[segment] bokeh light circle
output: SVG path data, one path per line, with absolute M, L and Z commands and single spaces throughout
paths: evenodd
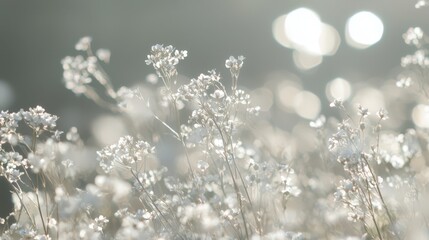
M 379 17 L 372 13 L 367 11 L 363 11 L 357 13 L 351 17 L 349 19 L 346 26 L 346 37 L 347 43 L 353 47 L 362 49 L 370 46 L 378 42 L 382 37 L 384 31 L 384 27 L 383 23 Z
M 275 40 L 281 45 L 287 48 L 294 49 L 294 60 L 298 68 L 302 70 L 308 70 L 320 64 L 323 56 L 330 56 L 335 55 L 341 42 L 341 38 L 337 30 L 332 26 L 326 23 L 322 22 L 318 14 L 311 10 L 306 8 L 298 8 L 287 14 L 278 17 L 273 21 L 272 28 L 272 33 Z
M 317 95 L 311 92 L 307 91 L 300 91 L 295 97 L 293 103 L 295 112 L 301 117 L 307 119 L 315 119 L 319 114 L 321 110 L 321 104 L 320 100 Z
M 313 11 L 309 9 L 305 8 L 299 8 L 287 14 L 285 19 L 284 26 L 286 35 L 291 42 L 300 47 L 310 52 L 317 52 L 319 45 L 319 40 L 321 29 L 322 24 L 318 15 Z
M 346 100 L 350 97 L 352 90 L 350 83 L 346 80 L 342 78 L 335 78 L 327 84 L 325 92 L 327 97 L 329 101 L 333 101 L 335 99 Z
M 295 64 L 299 69 L 304 70 L 308 70 L 317 66 L 321 64 L 323 60 L 323 57 L 319 55 L 308 54 L 308 53 L 295 50 L 293 53 L 293 60 Z
M 116 142 L 120 137 L 124 136 L 127 131 L 126 127 L 123 122 L 123 121 L 120 117 L 105 115 L 97 117 L 92 124 L 91 129 L 92 134 L 97 142 L 98 143 L 103 146 L 112 144 Z
M 276 90 L 277 92 L 277 101 L 279 105 L 279 106 L 283 111 L 290 112 L 295 112 L 294 107 L 294 100 L 297 95 L 301 92 L 302 87 L 297 83 L 293 81 L 284 81 L 279 84 L 278 85 Z
M 412 113 L 412 119 L 415 125 L 421 128 L 429 128 L 429 106 L 427 105 L 419 104 L 413 108 Z
M 357 91 L 352 100 L 352 104 L 355 106 L 361 105 L 369 110 L 370 114 L 372 114 L 372 116 L 375 116 L 375 113 L 381 108 L 386 108 L 385 103 L 384 95 L 383 94 L 379 89 L 372 87 L 366 87 Z

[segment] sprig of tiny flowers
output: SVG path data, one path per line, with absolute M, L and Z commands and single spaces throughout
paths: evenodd
M 147 65 L 152 65 L 156 72 L 159 77 L 163 80 L 166 87 L 171 87 L 172 82 L 170 82 L 173 78 L 177 76 L 177 72 L 176 65 L 182 60 L 187 57 L 187 50 L 177 50 L 171 45 L 165 47 L 162 45 L 158 44 L 151 47 L 151 54 L 147 56 L 147 60 L 145 61 Z
M 359 121 L 355 127 L 351 123 L 352 119 L 347 119 L 338 124 L 338 130 L 329 140 L 329 149 L 334 159 L 342 165 L 347 175 L 345 179 L 341 181 L 334 195 L 336 200 L 344 205 L 349 211 L 348 220 L 355 222 L 360 222 L 365 230 L 369 237 L 382 239 L 387 238 L 399 238 L 400 236 L 396 228 L 395 218 L 386 202 L 384 195 L 381 190 L 383 179 L 375 170 L 374 164 L 380 164 L 380 139 L 381 121 L 388 119 L 387 111 L 382 108 L 377 112 L 378 119 L 374 130 L 376 143 L 368 143 L 368 139 L 367 124 L 365 120 L 370 114 L 367 108 L 358 105 L 358 111 Z M 338 108 L 342 111 L 346 111 L 341 100 L 334 100 L 329 106 Z M 384 218 L 387 219 L 387 222 L 379 220 Z
M 413 54 L 402 57 L 401 61 L 401 65 L 405 70 L 400 74 L 399 79 L 396 84 L 398 87 L 405 88 L 412 86 L 413 84 L 417 86 L 417 91 L 422 93 L 426 98 L 429 98 L 429 95 L 427 91 L 428 85 L 425 80 L 429 74 L 427 68 L 429 65 L 428 51 L 426 47 L 429 41 L 427 36 L 420 27 L 414 27 L 408 29 L 406 33 L 403 34 L 403 38 L 406 44 L 413 46 L 418 49 Z
M 9 236 L 16 238 L 34 237 L 34 239 L 50 239 L 50 234 L 56 231 L 53 223 L 57 221 L 51 214 L 58 209 L 48 196 L 48 186 L 55 186 L 66 185 L 65 181 L 71 183 L 76 171 L 69 159 L 63 158 L 74 143 L 60 142 L 61 132 L 55 129 L 58 117 L 46 112 L 44 108 L 37 106 L 26 111 L 22 110 L 14 113 L 0 112 L 0 129 L 1 133 L 0 150 L 0 177 L 4 177 L 9 183 L 15 197 L 16 211 L 10 214 L 2 224 L 2 229 L 10 225 L 5 240 Z M 33 135 L 29 138 L 20 132 L 25 132 L 24 125 L 31 129 Z M 78 142 L 77 133 L 72 131 L 66 134 L 68 140 L 73 135 L 73 141 Z M 15 221 L 19 222 L 11 225 Z M 37 230 L 42 230 L 40 234 Z
M 238 58 L 236 58 L 232 56 L 230 56 L 230 57 L 225 63 L 226 68 L 230 70 L 232 78 L 232 88 L 233 92 L 236 88 L 237 90 L 237 84 L 240 71 L 243 65 L 244 61 L 245 58 L 242 56 L 238 56 Z
M 37 157 L 36 140 L 44 133 L 49 133 L 53 139 L 58 139 L 61 132 L 55 130 L 56 124 L 58 117 L 45 112 L 45 109 L 39 106 L 34 108 L 31 108 L 27 111 L 21 110 L 15 113 L 11 113 L 3 111 L 0 114 L 0 152 L 1 156 L 0 175 L 4 175 L 11 183 L 15 183 L 21 181 L 20 177 L 25 174 L 24 170 L 20 169 L 20 167 L 24 167 L 24 169 L 32 168 L 36 171 L 48 162 L 46 160 L 38 159 Z M 30 142 L 25 139 L 23 135 L 19 133 L 20 122 L 24 122 L 33 132 L 33 137 Z M 12 149 L 7 151 L 6 145 Z M 19 152 L 18 149 L 23 149 L 23 152 Z M 21 154 L 27 154 L 26 158 Z
M 342 165 L 347 177 L 341 180 L 334 195 L 336 200 L 349 210 L 348 219 L 362 224 L 362 228 L 366 235 L 372 238 L 385 239 L 401 239 L 405 236 L 419 236 L 415 233 L 410 233 L 410 222 L 412 217 L 404 212 L 404 208 L 411 212 L 416 211 L 412 206 L 419 206 L 426 197 L 426 191 L 419 187 L 417 179 L 409 172 L 418 171 L 412 169 L 410 164 L 421 156 L 422 150 L 415 130 L 409 130 L 404 134 L 393 134 L 389 132 L 383 132 L 381 122 L 389 118 L 386 110 L 382 108 L 377 112 L 373 128 L 368 128 L 368 116 L 370 116 L 368 109 L 358 105 L 357 112 L 360 120 L 356 123 L 350 118 L 350 114 L 346 113 L 347 118 L 338 124 L 338 129 L 329 140 L 329 148 L 333 158 L 337 160 Z M 397 203 L 398 193 L 393 194 L 398 188 L 403 189 L 405 198 L 400 208 Z M 346 112 L 343 102 L 335 99 L 330 105 Z
M 78 95 L 82 94 L 93 101 L 100 106 L 116 112 L 122 112 L 123 110 L 125 101 L 133 96 L 136 93 L 125 87 L 121 87 L 117 92 L 114 88 L 109 76 L 103 68 L 101 63 L 108 64 L 110 61 L 111 54 L 109 50 L 101 48 L 94 53 L 91 45 L 92 41 L 92 37 L 82 37 L 76 45 L 75 49 L 83 53 L 82 55 L 72 56 L 67 56 L 61 61 L 63 69 L 63 78 L 66 88 Z M 106 95 L 101 95 L 97 89 L 98 88 L 94 83 L 94 82 L 98 83 L 102 88 L 105 94 Z

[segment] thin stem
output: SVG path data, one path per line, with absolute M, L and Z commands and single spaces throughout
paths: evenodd
M 41 207 L 41 205 L 39 197 L 39 192 L 37 187 L 35 190 L 37 205 L 38 212 L 39 212 L 43 227 L 43 229 L 46 235 L 48 235 L 48 230 L 45 223 Z M 38 178 L 36 177 L 36 185 L 38 185 L 38 180 L 37 180 Z
M 229 141 L 229 144 L 231 148 L 232 153 L 231 155 L 231 159 L 234 165 L 236 172 L 240 179 L 251 208 L 252 209 L 252 213 L 255 219 L 255 222 L 258 227 L 257 228 L 258 233 L 261 234 L 262 230 L 257 217 L 254 211 L 253 210 L 253 205 L 249 194 L 246 185 L 239 169 L 236 163 L 234 153 L 234 147 L 233 143 L 232 134 L 229 136 L 228 142 L 227 140 L 223 131 L 219 125 L 217 121 L 213 112 L 206 105 L 202 104 L 201 103 L 202 106 L 205 110 L 210 116 L 218 131 L 221 136 L 224 148 L 224 154 L 226 158 L 227 165 L 230 170 L 231 176 L 233 180 L 234 184 L 236 184 L 232 170 L 227 157 L 228 155 L 228 151 L 226 148 Z M 233 131 L 233 127 L 232 122 L 230 126 L 231 131 Z M 247 227 L 246 230 L 247 232 Z
M 365 161 L 368 166 L 368 168 L 375 182 L 375 186 L 378 194 L 382 203 L 383 207 L 384 208 L 386 212 L 393 229 L 394 234 L 399 240 L 399 234 L 396 232 L 393 220 L 393 218 L 388 208 L 383 196 L 379 187 L 379 183 L 378 180 L 373 171 L 369 165 L 368 160 L 364 158 Z
M 175 98 L 173 93 L 171 89 L 172 81 L 174 84 L 173 76 L 169 74 L 169 72 L 164 70 L 162 67 L 160 70 L 160 75 L 163 82 L 169 94 L 169 98 L 171 102 L 172 107 L 173 106 L 177 124 L 178 131 L 180 131 L 181 124 L 180 115 L 179 111 L 177 107 L 177 99 Z M 191 175 L 192 179 L 196 179 L 195 178 L 194 170 L 193 170 L 188 151 L 185 141 L 182 135 L 183 134 L 177 134 L 171 127 L 167 127 L 174 132 L 176 136 L 178 136 L 184 148 L 186 158 L 189 170 L 190 170 Z M 163 125 L 167 126 L 169 125 L 165 124 Z
M 234 176 L 228 157 L 227 142 L 225 138 L 222 130 L 215 119 L 212 119 L 218 131 L 221 136 L 224 148 L 224 153 L 225 161 L 232 178 L 234 188 L 236 192 L 237 198 L 239 202 L 240 206 L 240 211 L 244 226 L 247 239 L 249 239 L 249 235 L 247 227 L 247 223 L 244 214 L 244 209 L 242 203 L 241 194 L 237 183 L 234 177 Z
M 154 200 L 153 199 L 147 191 L 145 187 L 136 174 L 131 168 L 130 171 L 133 176 L 137 181 L 142 188 L 142 189 L 145 193 L 151 202 L 153 206 L 159 214 L 169 226 L 171 230 L 172 228 L 173 230 L 173 226 L 171 224 L 158 207 Z M 181 237 L 180 233 L 179 236 L 183 239 L 184 239 L 182 235 Z
M 363 201 L 368 203 L 364 204 L 366 205 L 369 211 L 370 215 L 375 227 L 380 240 L 383 240 L 383 238 L 378 225 L 376 219 L 375 220 L 374 210 L 372 206 L 371 200 L 367 198 L 364 192 L 361 188 L 358 188 L 358 193 Z

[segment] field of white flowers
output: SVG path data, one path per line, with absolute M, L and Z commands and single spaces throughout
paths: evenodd
M 245 71 L 246 57 L 232 56 L 225 60 L 224 66 L 230 74 L 222 77 L 217 70 L 206 71 L 189 80 L 180 78 L 180 63 L 185 60 L 189 52 L 170 46 L 157 44 L 150 49 L 145 63 L 153 68 L 154 73 L 149 75 L 145 84 L 137 88 L 121 87 L 116 89 L 107 73 L 111 52 L 97 46 L 91 37 L 82 37 L 75 46 L 76 55 L 66 56 L 62 61 L 64 86 L 75 94 L 84 96 L 123 121 L 127 133 L 112 144 L 99 149 L 93 154 L 81 137 L 77 128 L 57 129 L 58 118 L 41 105 L 15 112 L 4 111 L 0 112 L 0 178 L 6 181 L 12 194 L 13 209 L 6 209 L 8 213 L 0 218 L 0 239 L 253 239 L 429 239 L 429 146 L 428 117 L 403 132 L 388 124 L 390 111 L 396 116 L 402 115 L 396 108 L 371 111 L 364 105 L 355 105 L 341 99 L 332 99 L 330 106 L 336 110 L 339 117 L 321 115 L 312 121 L 304 120 L 302 129 L 289 132 L 275 127 L 247 90 L 240 87 L 240 72 Z M 391 83 L 383 94 L 400 105 L 415 109 L 414 116 L 428 111 L 429 71 L 429 38 L 420 27 L 412 27 L 403 35 L 404 43 L 415 48 L 415 52 L 397 61 L 403 68 L 396 83 Z M 424 7 L 428 2 L 419 1 L 415 7 Z M 113 126 L 102 131 L 115 131 Z

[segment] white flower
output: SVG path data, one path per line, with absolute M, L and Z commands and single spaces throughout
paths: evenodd
M 83 37 L 79 40 L 75 46 L 75 49 L 78 51 L 87 51 L 89 49 L 92 39 L 92 38 L 88 36 L 84 36 L 86 37 Z
M 103 229 L 109 221 L 105 216 L 101 215 L 99 217 L 95 218 L 93 222 L 90 225 L 89 223 L 89 228 L 92 229 L 97 232 L 102 232 Z
M 56 122 L 58 119 L 58 117 L 45 112 L 45 109 L 40 106 L 35 107 L 37 108 L 30 108 L 29 111 L 25 111 L 21 110 L 21 114 L 23 118 L 27 125 L 35 131 L 38 136 L 43 130 L 53 130 L 56 126 Z
M 400 88 L 405 88 L 410 87 L 413 82 L 411 78 L 412 77 L 404 77 L 400 78 L 396 83 L 396 86 Z
M 97 158 L 101 167 L 107 174 L 112 170 L 114 166 L 118 164 L 123 167 L 129 168 L 130 164 L 134 164 L 143 160 L 147 157 L 155 152 L 154 146 L 153 148 L 147 142 L 140 140 L 136 140 L 131 136 L 126 136 L 120 138 L 117 144 L 110 145 L 97 152 L 98 157 Z
M 174 49 L 174 47 L 170 45 L 165 47 L 162 45 L 158 44 L 151 47 L 151 54 L 147 56 L 147 60 L 144 62 L 148 65 L 152 65 L 155 70 L 157 71 L 158 75 L 164 78 L 170 78 L 177 75 L 177 71 L 175 66 L 179 63 L 179 60 L 183 60 L 187 55 L 187 50 L 178 50 Z
M 7 178 L 10 183 L 14 183 L 20 181 L 20 177 L 25 173 L 19 171 L 19 170 L 12 168 L 10 168 L 6 170 L 6 174 Z
M 366 117 L 370 114 L 368 110 L 368 108 L 362 107 L 359 103 L 358 106 L 358 114 L 364 118 Z
M 39 170 L 45 170 L 48 164 L 48 160 L 47 162 L 45 158 L 44 158 L 32 153 L 31 152 L 28 156 L 28 161 L 31 165 L 34 172 L 37 173 L 41 171 Z
M 333 108 L 335 107 L 336 108 L 343 108 L 343 101 L 340 99 L 334 99 L 333 102 L 331 102 L 329 106 Z
M 235 57 L 231 56 L 226 60 L 225 65 L 227 69 L 231 69 L 231 71 L 238 71 L 242 68 L 244 61 L 245 58 L 242 56 L 238 56 L 237 60 Z
M 316 120 L 310 122 L 310 127 L 317 129 L 319 129 L 323 127 L 326 122 L 326 119 L 324 115 L 319 116 Z
M 106 49 L 98 49 L 96 52 L 97 57 L 102 61 L 106 63 L 109 63 L 110 61 L 111 54 L 110 50 Z
M 386 120 L 390 117 L 388 117 L 388 113 L 384 108 L 380 108 L 378 112 L 377 111 L 377 116 L 382 120 Z
M 235 57 L 231 56 L 226 60 L 225 65 L 228 70 L 229 68 L 233 79 L 232 88 L 232 89 L 234 92 L 237 88 L 237 83 L 239 74 L 244 62 L 244 59 L 246 59 L 242 56 L 238 56 L 237 60 Z
M 48 235 L 38 235 L 34 237 L 34 240 L 51 240 L 52 238 Z
M 216 99 L 220 99 L 224 97 L 225 95 L 225 94 L 222 90 L 218 89 L 214 91 L 211 95 L 211 97 L 215 98 Z
M 406 33 L 403 34 L 403 37 L 406 44 L 410 45 L 414 45 L 419 46 L 424 35 L 424 34 L 421 28 L 420 27 L 416 27 L 414 28 L 409 28 Z
M 197 168 L 202 172 L 204 172 L 208 169 L 209 165 L 206 161 L 200 160 L 199 160 L 197 164 Z

